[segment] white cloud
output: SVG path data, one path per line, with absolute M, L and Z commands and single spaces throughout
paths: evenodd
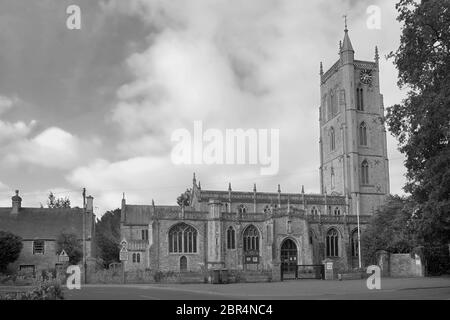
M 398 45 L 400 30 L 396 22 L 394 4 L 386 1 L 378 1 L 382 9 L 383 26 L 380 32 L 366 29 L 366 6 L 361 3 L 345 9 L 341 2 L 318 1 L 248 0 L 232 6 L 228 0 L 209 1 L 113 0 L 102 4 L 105 14 L 139 16 L 149 27 L 148 46 L 146 50 L 131 55 L 125 63 L 134 79 L 118 89 L 116 103 L 110 115 L 113 122 L 118 124 L 122 134 L 118 145 L 121 161 L 101 160 L 73 171 L 68 178 L 72 184 L 82 184 L 95 189 L 104 205 L 108 207 L 108 201 L 114 201 L 119 205 L 121 191 L 132 190 L 136 202 L 150 203 L 152 196 L 171 202 L 189 180 L 193 167 L 173 167 L 168 157 L 171 148 L 170 137 L 173 130 L 182 127 L 192 130 L 193 120 L 202 120 L 207 128 L 280 128 L 280 152 L 281 170 L 278 176 L 261 179 L 257 169 L 246 167 L 204 166 L 197 168 L 203 178 L 210 181 L 209 187 L 226 188 L 227 180 L 241 181 L 236 184 L 249 191 L 253 182 L 261 182 L 261 189 L 272 190 L 280 182 L 285 190 L 298 191 L 303 183 L 309 192 L 317 192 L 319 187 L 318 107 L 320 102 L 319 85 L 319 62 L 324 61 L 324 68 L 330 67 L 337 59 L 338 42 L 343 36 L 342 13 L 346 11 L 351 18 L 350 32 L 357 59 L 366 60 L 373 59 L 375 45 L 379 45 L 381 54 L 394 50 Z M 387 105 L 401 101 L 402 94 L 395 87 L 395 70 L 382 60 L 381 65 L 382 92 L 389 95 L 385 100 Z M 395 193 L 404 180 L 401 172 L 390 170 Z M 390 155 L 398 158 L 398 153 L 390 143 Z M 152 195 L 141 190 L 155 191 Z
M 0 114 L 4 113 L 4 112 L 12 107 L 14 107 L 13 106 L 17 100 L 16 98 L 11 98 L 4 96 L 0 95 Z

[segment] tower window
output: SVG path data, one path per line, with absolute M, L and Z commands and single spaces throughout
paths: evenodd
M 331 127 L 330 132 L 330 147 L 331 151 L 334 151 L 335 149 L 335 131 L 333 127 Z
M 365 185 L 369 184 L 369 166 L 367 161 L 365 160 L 364 160 L 361 165 L 361 182 L 364 186 Z
M 326 253 L 327 257 L 338 257 L 339 250 L 338 249 L 338 233 L 336 229 L 331 229 L 327 232 L 326 241 Z
M 331 188 L 334 189 L 335 187 L 335 174 L 333 166 L 331 169 Z
M 336 207 L 334 211 L 334 215 L 337 216 L 339 216 L 341 213 L 339 207 Z
M 312 207 L 311 211 L 311 215 L 318 215 L 318 211 L 316 207 L 314 207 L 316 206 Z
M 230 226 L 227 231 L 227 249 L 235 249 L 235 232 L 234 228 Z
M 364 111 L 364 106 L 363 89 L 361 88 L 357 88 L 356 94 L 357 106 L 357 110 L 362 111 Z
M 360 123 L 359 132 L 360 145 L 367 146 L 367 128 L 365 122 Z

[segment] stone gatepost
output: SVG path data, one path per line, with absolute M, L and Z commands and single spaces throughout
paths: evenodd
M 389 277 L 390 275 L 390 253 L 384 250 L 380 250 L 376 252 L 376 256 L 377 264 L 380 268 L 381 270 L 381 276 L 384 277 Z

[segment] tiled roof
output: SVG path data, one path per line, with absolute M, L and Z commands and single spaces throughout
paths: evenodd
M 25 239 L 56 239 L 61 232 L 71 233 L 76 234 L 80 240 L 82 237 L 82 232 L 83 210 L 80 208 L 60 208 L 56 209 L 42 208 L 21 208 L 18 214 L 11 214 L 11 208 L 0 208 L 0 231 L 8 231 Z M 86 237 L 88 240 L 91 236 L 91 231 L 92 214 L 86 213 Z

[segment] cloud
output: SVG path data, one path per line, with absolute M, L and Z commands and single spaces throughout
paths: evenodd
M 317 192 L 319 187 L 318 106 L 320 102 L 318 68 L 320 60 L 324 61 L 324 68 L 330 67 L 338 58 L 336 52 L 344 31 L 337 28 L 346 2 L 331 6 L 324 0 L 307 2 L 274 0 L 250 0 L 235 6 L 224 0 L 210 1 L 111 0 L 102 4 L 104 14 L 119 17 L 123 15 L 137 17 L 148 27 L 147 48 L 129 56 L 125 64 L 132 79 L 119 88 L 109 118 L 119 129 L 121 134 L 117 142 L 119 160 L 101 159 L 73 170 L 67 177 L 70 184 L 87 186 L 95 191 L 102 206 L 117 206 L 123 190 L 136 202 L 149 204 L 153 196 L 164 202 L 173 203 L 173 198 L 189 183 L 192 170 L 200 172 L 207 187 L 224 189 L 229 180 L 238 188 L 250 190 L 254 181 L 258 183 L 258 190 L 274 191 L 277 183 L 282 183 L 283 190 L 296 192 L 304 183 L 308 192 Z M 280 128 L 280 174 L 273 177 L 260 177 L 258 168 L 247 166 L 173 166 L 168 157 L 172 147 L 170 140 L 171 132 L 181 127 L 191 131 L 194 120 L 202 120 L 205 128 Z M 366 29 L 366 5 L 345 8 L 352 18 L 350 35 L 359 59 L 368 60 L 373 58 L 375 45 L 381 40 L 385 45 L 380 52 L 387 52 L 398 44 L 398 32 L 373 32 Z M 384 21 L 394 21 L 383 28 L 398 29 L 395 24 L 393 4 L 381 2 Z M 395 72 L 382 60 L 381 79 L 395 77 Z M 393 87 L 389 89 L 389 102 L 398 101 L 401 96 Z M 393 172 L 391 176 L 397 187 L 402 179 Z M 389 154 L 399 156 L 392 147 Z
M 10 151 L 4 161 L 11 163 L 19 163 L 23 162 L 53 168 L 69 168 L 77 164 L 82 156 L 83 151 L 80 147 L 80 142 L 78 138 L 67 132 L 57 127 L 51 127 L 43 131 L 31 139 L 25 139 L 17 141 L 9 147 Z
M 0 114 L 4 113 L 4 112 L 12 107 L 16 103 L 17 99 L 15 98 L 11 98 L 4 96 L 0 95 Z

